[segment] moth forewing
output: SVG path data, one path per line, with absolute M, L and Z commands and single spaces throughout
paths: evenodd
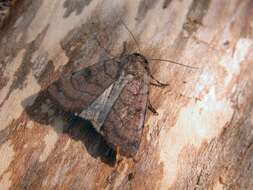
M 95 64 L 82 69 L 76 72 L 72 72 L 61 76 L 56 82 L 49 86 L 48 90 L 52 98 L 58 102 L 64 110 L 74 112 L 79 112 L 83 110 L 88 108 L 92 103 L 94 101 L 107 89 L 112 85 L 117 78 L 118 68 L 119 70 L 118 63 L 113 60 L 111 61 L 107 61 L 99 62 Z
M 104 123 L 98 120 L 100 119 L 98 119 L 101 114 L 104 114 L 104 111 L 109 98 L 109 96 L 113 87 L 113 84 L 105 90 L 90 106 L 86 109 L 83 110 L 79 115 L 80 117 L 85 119 L 90 120 L 94 127 L 97 131 L 98 132 L 100 132 L 100 129 L 103 124 Z
M 101 133 L 101 130 L 100 130 L 110 111 L 120 95 L 123 89 L 127 84 L 133 77 L 132 75 L 127 75 L 123 72 L 122 72 L 119 78 L 108 88 L 86 109 L 82 111 L 79 115 L 81 117 L 85 119 L 90 120 L 97 131 Z
M 122 155 L 130 157 L 134 156 L 138 150 L 142 135 L 145 118 L 148 97 L 149 83 L 150 79 L 144 67 L 144 64 L 138 61 L 137 56 L 136 59 L 129 59 L 124 68 L 126 73 L 131 65 L 131 64 L 135 64 L 135 71 L 133 77 L 125 86 L 118 97 L 103 125 L 101 130 L 107 142 L 112 145 L 115 149 L 117 148 Z M 136 56 L 132 54 L 131 56 Z
M 114 149 L 118 148 L 122 155 L 129 156 L 134 156 L 138 149 L 141 139 L 147 104 L 149 81 L 149 76 L 145 67 L 144 60 L 136 54 L 132 54 L 128 55 L 124 55 L 116 60 L 100 62 L 78 71 L 63 76 L 49 87 L 49 91 L 52 97 L 67 111 L 78 113 L 79 116 L 87 120 L 90 120 L 94 127 Z

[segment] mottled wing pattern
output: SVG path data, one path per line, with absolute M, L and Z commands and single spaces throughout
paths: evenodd
M 49 88 L 49 92 L 54 99 L 67 111 L 79 112 L 84 109 L 88 108 L 89 105 L 109 87 L 117 79 L 119 66 L 117 60 L 111 60 L 107 61 L 100 62 L 73 73 L 61 76 L 60 79 L 53 83 Z
M 120 75 L 116 81 L 108 88 L 95 100 L 92 103 L 88 108 L 83 110 L 79 115 L 81 117 L 88 120 L 92 123 L 94 128 L 99 132 L 101 132 L 101 127 L 102 127 L 110 112 L 115 103 L 122 92 L 122 91 L 127 84 L 133 77 L 132 75 L 125 75 L 125 71 L 122 71 Z
M 101 129 L 101 132 L 104 136 L 107 142 L 115 149 L 119 149 L 120 154 L 126 156 L 131 157 L 135 155 L 139 147 L 143 130 L 146 111 L 147 101 L 148 97 L 149 77 L 146 71 L 141 63 L 137 62 L 134 64 L 139 64 L 138 67 L 139 71 L 139 75 L 129 82 L 122 91 L 120 95 L 111 110 Z
M 117 149 L 122 155 L 131 157 L 135 155 L 139 147 L 143 130 L 147 103 L 150 78 L 142 61 L 134 54 L 122 57 L 118 62 L 113 60 L 106 62 L 101 62 L 71 74 L 63 76 L 57 81 L 49 87 L 49 91 L 55 100 L 68 111 L 78 112 L 80 117 L 90 120 L 97 131 L 103 135 L 105 139 L 112 148 Z

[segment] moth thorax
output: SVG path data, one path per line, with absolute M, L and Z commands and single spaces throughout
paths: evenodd
M 124 69 L 126 73 L 126 74 L 130 74 L 136 77 L 144 75 L 145 71 L 146 73 L 145 66 L 142 62 L 141 62 L 137 60 L 132 60 L 134 61 L 130 61 L 125 65 L 125 69 Z

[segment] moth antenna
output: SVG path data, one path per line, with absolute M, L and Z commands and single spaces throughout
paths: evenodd
M 148 61 L 158 61 L 167 62 L 182 66 L 193 69 L 199 69 L 199 67 L 196 67 L 183 64 L 172 60 L 168 60 L 164 59 L 155 58 L 153 59 L 148 59 Z
M 175 61 L 162 59 L 156 58 L 152 59 L 147 60 L 149 61 L 157 61 L 168 62 L 178 65 L 193 69 L 200 69 L 197 67 L 191 66 L 180 63 Z M 120 20 L 122 24 L 125 28 L 130 34 L 133 39 L 135 42 L 137 46 L 140 53 L 141 53 L 141 50 L 139 45 L 136 39 L 131 31 L 121 18 L 120 19 Z
M 134 36 L 134 35 L 128 27 L 120 17 L 120 20 L 122 24 L 125 28 L 130 34 L 133 39 L 135 42 L 140 53 L 141 53 L 141 50 L 139 45 L 135 37 Z
M 160 87 L 165 87 L 169 85 L 170 84 L 163 83 L 158 80 L 152 75 L 150 70 L 149 67 L 145 67 L 146 70 L 148 74 L 151 78 L 152 79 L 157 83 L 152 83 L 152 82 L 149 84 L 154 85 Z
M 152 83 L 151 81 L 151 85 L 158 86 L 158 87 L 162 87 L 162 88 L 167 86 L 170 84 L 164 83 L 163 83 L 158 80 L 150 73 L 149 72 L 150 77 L 157 83 Z
M 169 86 L 169 84 L 163 83 L 162 84 L 159 80 L 159 84 L 157 81 L 157 83 L 151 82 L 148 84 L 161 88 L 165 88 L 163 87 Z

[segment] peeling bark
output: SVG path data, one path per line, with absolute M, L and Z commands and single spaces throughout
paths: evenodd
M 211 189 L 252 189 L 253 185 L 253 98 L 253 21 L 253 0 L 247 0 L 158 0 L 154 1 L 146 0 L 131 1 L 115 0 L 111 1 L 93 0 L 23 0 L 21 1 L 12 1 L 13 6 L 4 21 L 0 18 L 0 101 L 0 189 Z M 117 56 L 122 52 L 123 42 L 127 43 L 128 53 L 139 51 L 148 58 L 170 59 L 199 68 L 194 70 L 161 62 L 152 62 L 151 67 L 152 72 L 159 80 L 171 84 L 167 89 L 152 88 L 150 98 L 159 115 L 147 114 L 141 144 L 137 154 L 134 158 L 124 158 L 109 148 L 103 138 L 89 124 L 65 111 L 48 95 L 47 88 L 62 75 L 95 63 L 100 60 L 108 59 L 110 55 Z M 122 19 L 137 39 L 137 44 L 123 25 Z

